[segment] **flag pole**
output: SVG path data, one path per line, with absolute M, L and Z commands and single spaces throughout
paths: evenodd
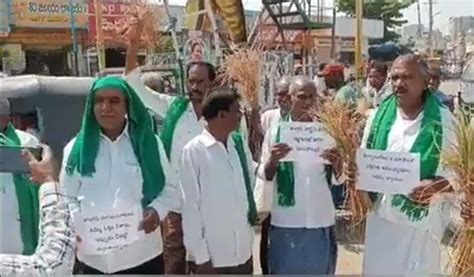
M 362 39 L 363 17 L 363 0 L 355 0 L 356 2 L 356 26 L 355 47 L 355 61 L 357 73 L 357 79 L 361 79 L 363 75 L 362 56 Z

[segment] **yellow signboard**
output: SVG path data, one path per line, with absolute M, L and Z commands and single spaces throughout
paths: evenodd
M 13 0 L 13 19 L 14 25 L 21 27 L 55 28 L 71 28 L 71 8 L 69 0 Z M 76 28 L 87 28 L 87 4 L 86 0 L 73 0 L 72 11 L 74 15 L 74 21 Z

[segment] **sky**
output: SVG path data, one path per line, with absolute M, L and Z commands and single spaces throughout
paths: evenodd
M 434 14 L 441 12 L 434 17 L 434 28 L 439 29 L 447 35 L 449 18 L 457 16 L 474 16 L 474 0 L 434 0 L 435 3 L 433 8 Z M 405 17 L 409 22 L 408 24 L 417 24 L 417 13 L 416 4 L 413 4 L 410 8 L 406 9 L 403 13 Z M 429 0 L 421 0 L 421 21 L 427 28 L 428 24 L 428 5 L 426 4 Z M 245 9 L 256 10 L 260 10 L 262 0 L 242 0 L 244 5 Z M 185 4 L 187 0 L 169 0 L 169 4 L 181 5 Z M 325 6 L 329 7 L 333 5 L 333 0 L 324 0 Z M 312 1 L 316 3 L 316 0 Z

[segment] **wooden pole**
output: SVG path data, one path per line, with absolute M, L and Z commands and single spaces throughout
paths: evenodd
M 363 77 L 362 54 L 362 39 L 363 17 L 363 0 L 355 0 L 356 2 L 356 26 L 355 47 L 355 60 L 357 76 L 356 75 L 357 79 L 361 79 Z
M 96 50 L 98 61 L 99 72 L 102 72 L 105 68 L 105 59 L 104 44 L 104 40 L 102 22 L 102 1 L 100 0 L 94 0 L 95 9 L 96 21 Z

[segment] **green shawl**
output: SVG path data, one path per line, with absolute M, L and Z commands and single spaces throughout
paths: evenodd
M 258 217 L 257 213 L 255 200 L 253 194 L 253 187 L 251 183 L 250 174 L 248 166 L 248 162 L 247 157 L 245 153 L 244 146 L 244 140 L 239 132 L 235 132 L 231 135 L 234 142 L 236 151 L 237 151 L 243 172 L 244 177 L 247 196 L 248 204 L 248 211 L 247 216 L 249 224 L 253 226 L 257 225 L 258 221 Z
M 14 174 L 13 178 L 19 210 L 22 244 L 23 242 L 23 255 L 32 255 L 35 251 L 38 243 L 39 229 L 39 186 L 29 181 L 28 177 L 20 174 Z M 0 137 L 0 145 L 3 145 L 13 147 L 17 147 L 21 146 L 21 142 L 12 124 L 8 124 L 5 134 L 5 137 Z
M 171 153 L 173 137 L 176 127 L 178 121 L 188 108 L 189 100 L 183 96 L 177 96 L 172 102 L 169 107 L 164 120 L 161 136 L 160 137 L 163 143 L 165 151 L 169 160 L 170 158 Z
M 293 162 L 279 162 L 278 165 L 276 175 L 277 186 L 278 200 L 278 204 L 283 207 L 291 207 L 295 205 L 295 198 L 294 194 L 295 184 L 294 167 Z M 280 126 L 278 126 L 276 137 L 276 143 L 280 143 Z M 280 122 L 285 122 L 289 120 L 289 116 L 288 116 L 281 119 Z
M 141 170 L 143 181 L 142 191 L 143 193 L 142 205 L 145 209 L 161 192 L 165 185 L 165 175 L 162 168 L 157 138 L 153 131 L 152 119 L 143 103 L 135 92 L 126 81 L 119 77 L 111 76 L 97 79 L 93 84 L 87 99 L 81 129 L 77 136 L 68 159 L 66 167 L 67 174 L 72 175 L 76 170 L 82 176 L 91 177 L 96 172 L 95 161 L 98 154 L 100 143 L 100 127 L 94 115 L 94 103 L 97 92 L 103 89 L 115 89 L 119 90 L 123 93 L 127 100 L 128 129 L 132 146 Z
M 412 153 L 420 153 L 420 180 L 435 178 L 439 163 L 440 157 L 440 148 L 442 144 L 443 129 L 441 123 L 441 119 L 440 104 L 431 91 L 425 91 L 426 99 L 423 117 L 421 124 L 421 129 L 410 151 Z M 397 99 L 393 94 L 383 102 L 376 113 L 372 124 L 367 143 L 367 149 L 385 150 L 387 148 L 388 138 L 391 128 L 395 121 L 397 112 Z M 402 213 L 406 214 L 411 221 L 419 221 L 428 215 L 428 207 L 416 204 L 407 197 L 403 195 L 394 195 L 391 202 L 393 207 L 399 208 Z

